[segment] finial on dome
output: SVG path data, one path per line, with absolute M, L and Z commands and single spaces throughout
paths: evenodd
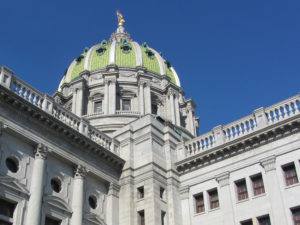
M 116 12 L 118 19 L 118 25 L 119 27 L 124 26 L 122 25 L 126 22 L 125 21 L 122 14 L 118 11 L 120 10 L 117 10 Z

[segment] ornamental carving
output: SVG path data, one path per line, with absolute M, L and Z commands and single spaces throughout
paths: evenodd
M 84 166 L 80 165 L 78 165 L 75 171 L 75 173 L 74 177 L 77 178 L 84 178 L 87 174 L 87 170 Z
M 271 171 L 276 169 L 275 164 L 276 166 L 275 162 L 276 164 L 276 157 L 274 156 L 272 156 L 265 159 L 261 160 L 260 159 L 260 164 L 265 170 L 267 172 Z
M 40 143 L 40 145 L 39 143 L 35 151 L 35 158 L 38 159 L 46 159 L 47 156 L 49 152 L 48 147 L 47 147 L 44 145 Z
M 229 185 L 229 181 L 230 173 L 228 172 L 226 172 L 221 174 L 217 176 L 216 175 L 216 179 L 220 186 L 221 187 L 223 187 Z

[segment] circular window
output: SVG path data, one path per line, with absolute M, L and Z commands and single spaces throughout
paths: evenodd
M 92 209 L 96 209 L 97 205 L 97 200 L 95 196 L 93 195 L 91 195 L 91 197 L 90 195 L 88 199 L 89 205 Z
M 9 171 L 14 172 L 12 173 L 16 173 L 19 169 L 19 162 L 17 158 L 13 157 L 8 157 L 6 160 L 6 165 Z
M 61 182 L 58 178 L 55 178 L 51 179 L 51 187 L 54 192 L 59 193 L 61 190 Z

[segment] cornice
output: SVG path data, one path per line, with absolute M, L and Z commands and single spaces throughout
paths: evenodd
M 177 171 L 181 174 L 184 174 L 195 170 L 205 166 L 210 165 L 223 160 L 234 156 L 242 153 L 249 150 L 274 141 L 298 132 L 300 131 L 300 114 L 298 115 L 271 125 L 259 130 L 226 143 L 215 147 L 209 150 L 207 150 L 175 163 Z

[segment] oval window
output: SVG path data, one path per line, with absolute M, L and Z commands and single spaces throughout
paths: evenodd
M 97 199 L 94 195 L 90 195 L 92 196 L 89 196 L 88 203 L 89 201 L 89 205 L 92 209 L 96 209 L 97 205 Z
M 54 192 L 59 193 L 61 190 L 61 182 L 58 178 L 55 178 L 51 179 L 51 187 Z
M 12 173 L 16 173 L 19 169 L 19 162 L 17 158 L 13 157 L 8 157 L 6 160 L 6 165 L 9 171 L 14 172 Z

